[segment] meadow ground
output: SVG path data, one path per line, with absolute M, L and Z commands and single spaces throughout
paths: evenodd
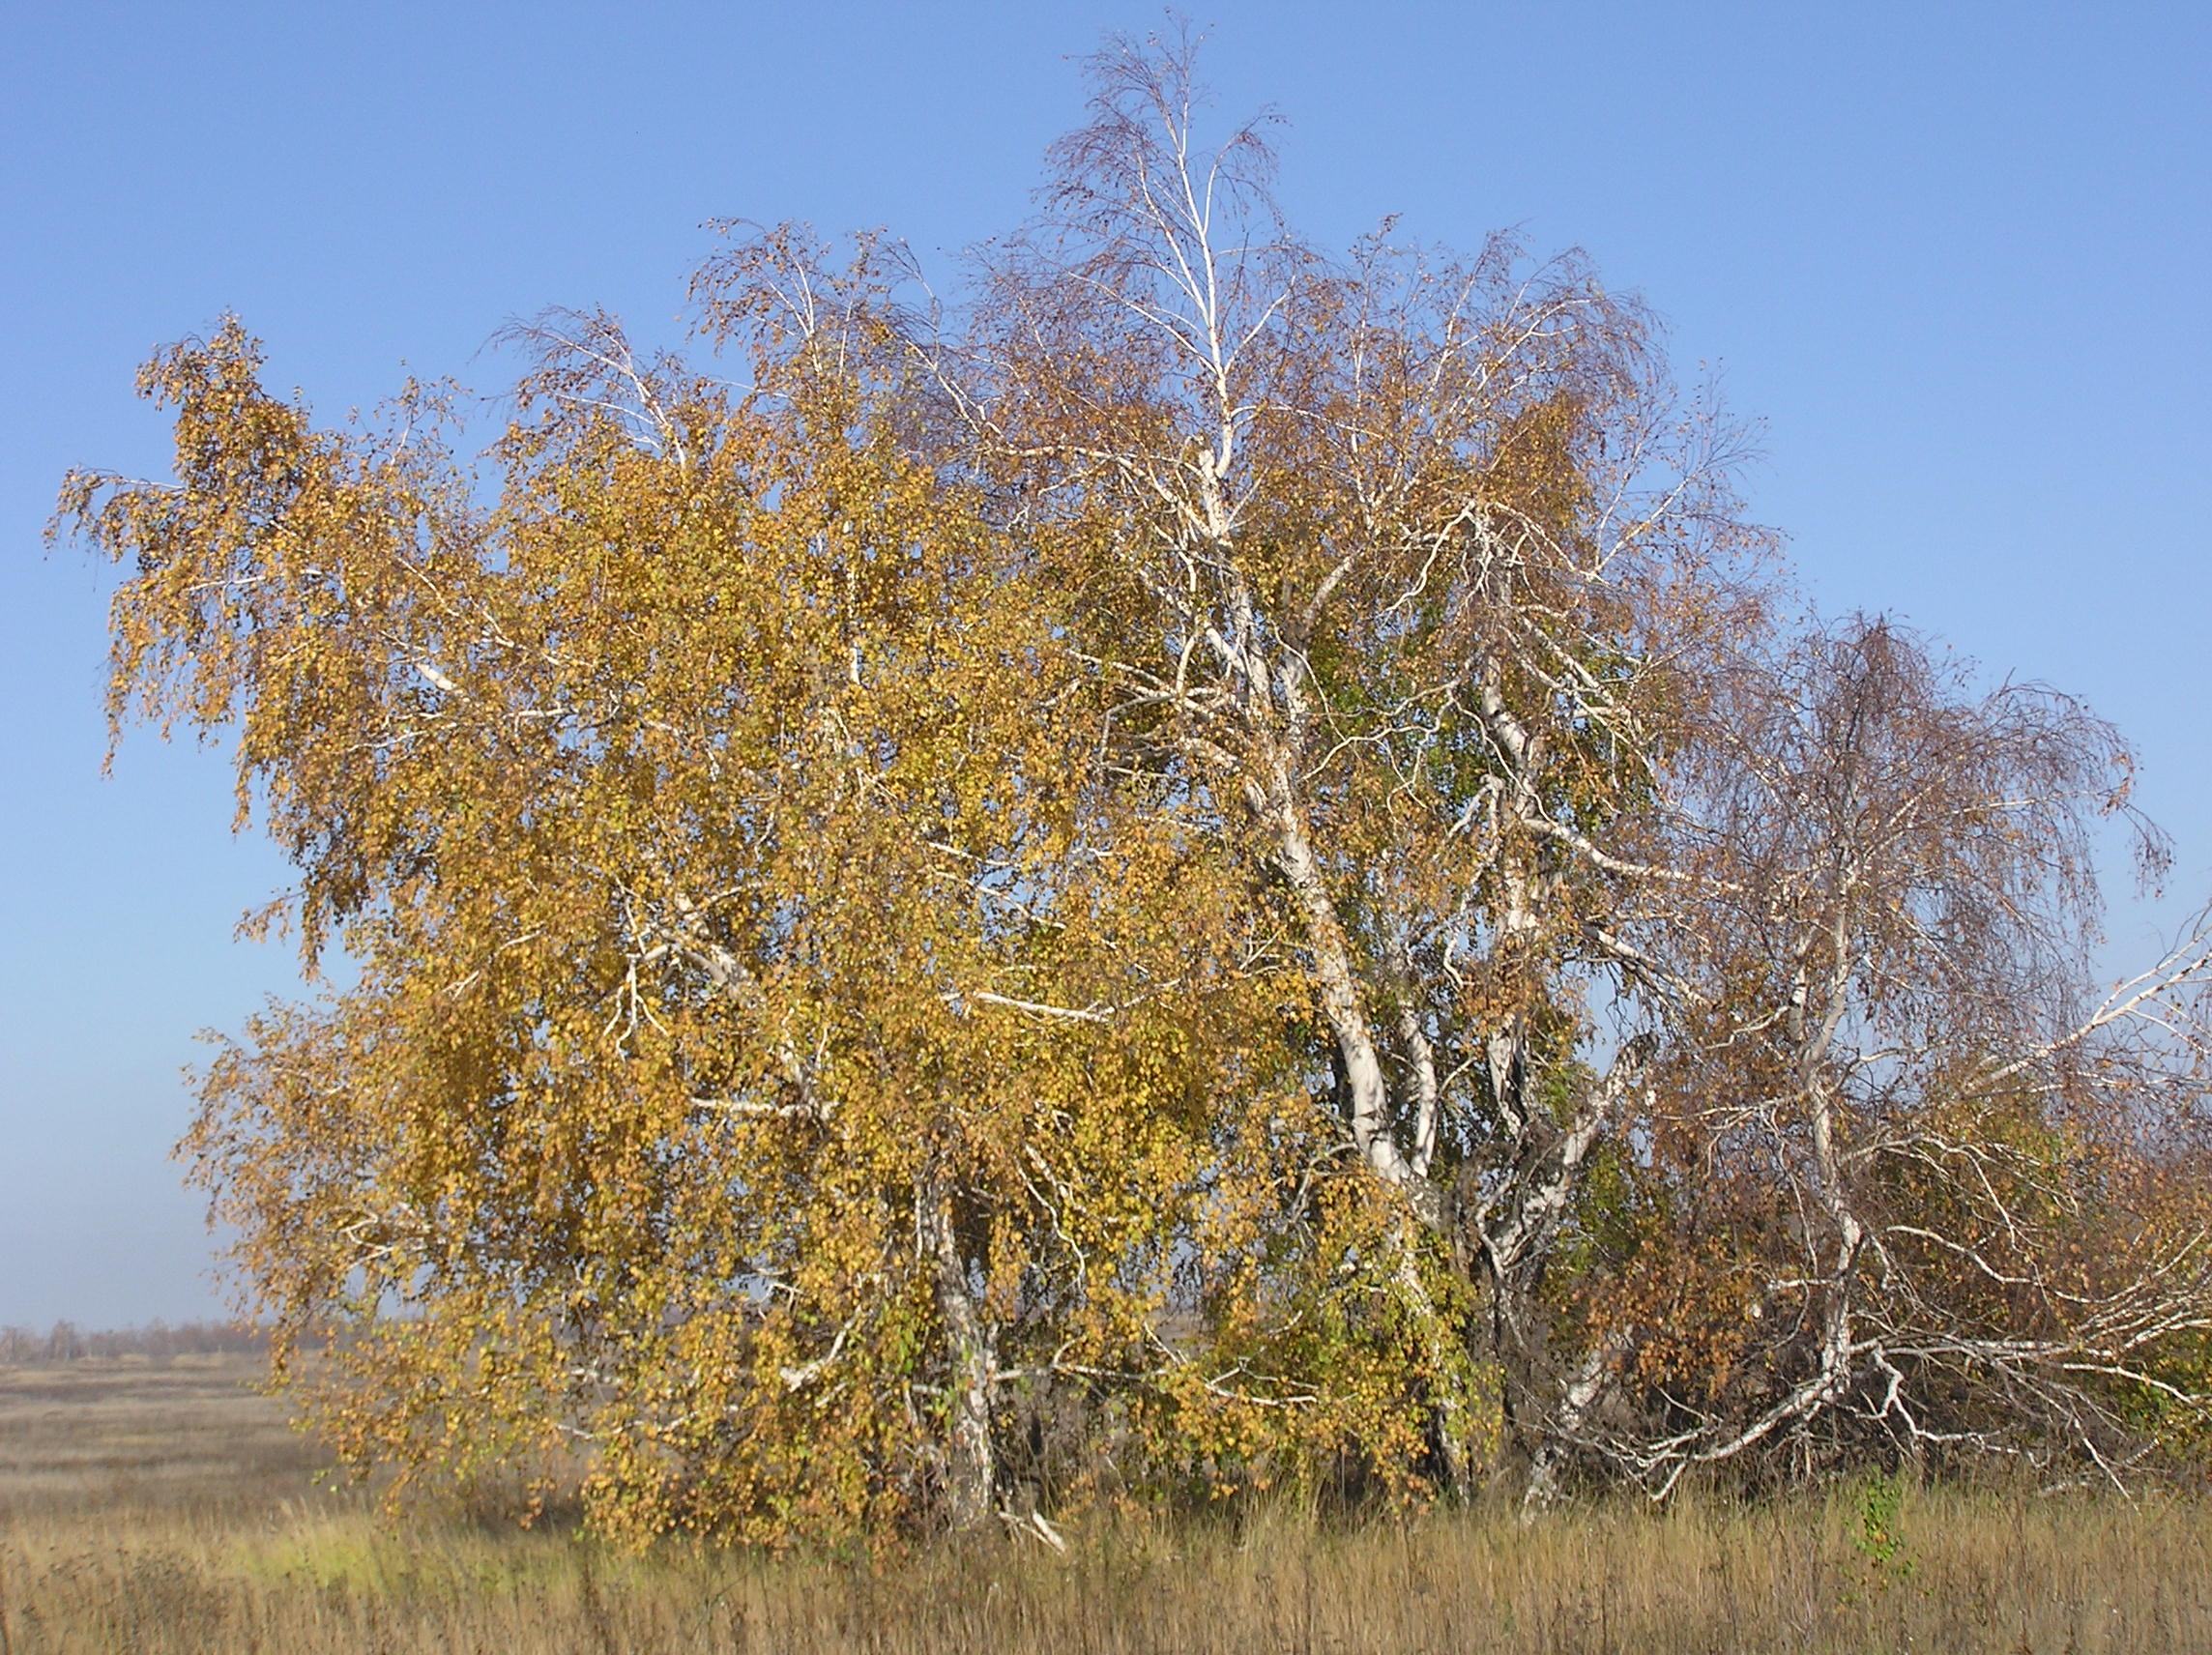
M 1655 1655 L 1696 1651 L 2212 1651 L 2212 1504 L 2177 1499 L 2051 1498 L 1906 1490 L 1893 1517 L 1859 1489 L 1750 1507 L 1686 1502 L 1660 1514 L 1624 1504 L 1561 1514 L 1524 1530 L 1504 1514 L 1457 1514 L 1331 1532 L 1285 1518 L 1230 1525 L 1069 1524 L 1066 1554 L 1003 1536 L 871 1559 L 771 1560 L 687 1546 L 633 1556 L 567 1533 L 500 1530 L 456 1516 L 383 1520 L 361 1495 L 314 1487 L 317 1455 L 249 1385 L 258 1360 L 233 1355 L 0 1367 L 0 1655 L 77 1651 L 281 1651 L 286 1655 L 713 1651 L 1082 1655 L 1086 1652 L 1566 1651 Z

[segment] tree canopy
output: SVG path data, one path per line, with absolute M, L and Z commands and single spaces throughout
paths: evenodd
M 174 480 L 73 475 L 56 522 L 120 562 L 110 709 L 235 742 L 241 817 L 274 835 L 300 881 L 268 914 L 344 984 L 258 1015 L 208 1065 L 187 1153 L 237 1235 L 240 1286 L 280 1329 L 279 1367 L 356 1464 L 578 1489 L 610 1530 L 831 1538 L 1105 1497 L 1213 1498 L 1276 1486 L 1417 1500 L 1504 1477 L 1538 1499 L 1580 1478 L 1665 1489 L 1699 1465 L 1772 1478 L 1867 1459 L 2026 1455 L 2057 1475 L 2139 1475 L 2199 1441 L 2212 1314 L 2199 934 L 2106 999 L 2093 992 L 2101 821 L 2162 846 L 2129 809 L 2130 749 L 2074 700 L 2016 682 L 1993 688 L 1893 621 L 1812 621 L 1732 486 L 1744 444 L 1718 407 L 1673 385 L 1655 320 L 1574 255 L 1534 262 L 1508 237 L 1464 258 L 1382 231 L 1334 257 L 1282 220 L 1261 127 L 1202 148 L 1187 47 L 1116 42 L 1094 59 L 1088 123 L 1055 146 L 1035 218 L 975 256 L 955 303 L 937 300 L 897 243 L 732 224 L 693 283 L 699 361 L 641 355 L 605 313 L 552 312 L 507 334 L 527 362 L 497 440 L 469 454 L 456 391 L 410 384 L 379 418 L 333 428 L 262 386 L 260 348 L 237 320 L 155 357 L 139 389 L 175 413 Z

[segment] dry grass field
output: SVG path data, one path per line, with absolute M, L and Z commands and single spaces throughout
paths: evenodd
M 1576 1651 L 1668 1655 L 1677 1651 L 2212 1651 L 2212 1508 L 2198 1503 L 1904 1492 L 1894 1516 L 1848 1492 L 1750 1508 L 1684 1504 L 1659 1515 L 1624 1506 L 1563 1515 L 1525 1530 L 1502 1515 L 1462 1515 L 1332 1532 L 1289 1519 L 1177 1530 L 1126 1521 L 1069 1530 L 1067 1553 L 1004 1538 L 868 1559 L 771 1560 L 687 1547 L 630 1556 L 566 1533 L 502 1531 L 454 1516 L 383 1520 L 361 1495 L 313 1486 L 314 1453 L 248 1385 L 256 1359 L 230 1355 L 0 1367 L 0 1655 L 95 1651 L 267 1651 L 286 1655 L 715 1651 L 1078 1655 L 1091 1651 L 1345 1652 Z

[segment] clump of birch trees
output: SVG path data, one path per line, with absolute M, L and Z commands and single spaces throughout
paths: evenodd
M 295 862 L 300 884 L 270 914 L 344 980 L 256 1016 L 208 1065 L 189 1150 L 303 1402 L 356 1465 L 581 1494 L 606 1528 L 780 1540 L 1032 1518 L 1087 1498 L 1213 1499 L 1274 1487 L 1390 1500 L 1618 1484 L 1662 1494 L 1698 1466 L 1759 1483 L 1858 1464 L 2018 1459 L 2052 1479 L 2144 1477 L 2201 1448 L 2212 1308 L 2201 933 L 2109 994 L 2096 987 L 2099 851 L 2117 829 L 2155 874 L 2162 842 L 2129 808 L 2129 748 L 2078 702 L 2015 682 L 1992 687 L 1892 621 L 1812 622 L 1733 490 L 1737 431 L 1671 381 L 1653 318 L 1573 256 L 1532 262 L 1507 238 L 1462 258 L 1382 232 L 1332 257 L 1282 221 L 1259 128 L 1201 148 L 1187 49 L 1118 43 L 1094 59 L 1088 123 L 1056 146 L 1036 217 L 937 300 L 896 244 L 733 226 L 695 280 L 696 360 L 642 355 L 602 312 L 551 313 L 509 334 L 527 363 L 496 442 L 464 454 L 453 391 L 412 384 L 378 420 L 332 428 L 262 387 L 258 347 L 236 321 L 157 356 L 140 389 L 175 413 L 174 479 L 73 476 L 56 523 L 119 561 L 111 709 L 235 741 L 241 807 Z

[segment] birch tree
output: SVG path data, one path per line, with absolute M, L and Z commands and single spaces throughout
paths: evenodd
M 1625 1393 L 1610 1423 L 1574 1434 L 1663 1490 L 1690 1465 L 1752 1455 L 1813 1465 L 1873 1451 L 1927 1462 L 1989 1453 L 2031 1458 L 2052 1474 L 2113 1480 L 2162 1445 L 2145 1413 L 2185 1427 L 2201 1400 L 2160 1375 L 2161 1355 L 2197 1345 L 2212 1314 L 2202 1112 L 2207 937 L 2200 924 L 2139 974 L 2100 993 L 2092 970 L 2100 917 L 2095 826 L 2100 816 L 2128 830 L 2146 872 L 2164 868 L 2165 840 L 2128 808 L 2133 758 L 2114 731 L 2070 699 L 2031 684 L 1982 691 L 1929 644 L 1895 624 L 1861 620 L 1790 637 L 1747 670 L 1703 740 L 1674 766 L 1705 850 L 1674 915 L 1683 1016 L 1653 1120 L 1644 1209 L 1655 1227 L 1616 1250 L 1617 1276 L 1589 1257 L 1579 1292 Z
M 757 335 L 744 395 L 633 353 L 604 316 L 550 316 L 515 341 L 538 359 L 492 456 L 502 486 L 488 505 L 439 439 L 439 394 L 413 390 L 382 423 L 333 432 L 260 388 L 257 348 L 237 324 L 158 357 L 142 389 L 176 411 L 176 480 L 73 478 L 64 507 L 130 572 L 115 600 L 115 706 L 235 739 L 241 805 L 293 858 L 301 886 L 279 908 L 312 969 L 338 944 L 357 980 L 258 1017 L 209 1067 L 189 1153 L 241 1237 L 236 1264 L 281 1335 L 340 1333 L 310 1399 L 353 1460 L 466 1476 L 522 1464 L 544 1489 L 579 1472 L 601 1521 L 635 1534 L 694 1525 L 774 1538 L 989 1517 L 1002 1477 L 996 1421 L 1038 1360 L 1110 1372 L 1149 1336 L 1215 1071 L 1185 1050 L 1233 1058 L 1251 1010 L 1206 961 L 1221 900 L 1181 845 L 1114 812 L 1057 719 L 1094 693 L 1020 554 L 898 441 L 902 403 L 864 270 Z
M 1539 1438 L 1561 1408 L 1534 1302 L 1584 1164 L 1645 1082 L 1659 968 L 1615 920 L 1647 887 L 1682 881 L 1656 827 L 1668 755 L 1721 640 L 1761 625 L 1762 537 L 1739 520 L 1728 486 L 1734 438 L 1720 419 L 1673 395 L 1649 317 L 1570 256 L 1532 268 L 1502 239 L 1470 261 L 1400 247 L 1385 229 L 1336 265 L 1295 239 L 1269 198 L 1271 157 L 1252 127 L 1201 154 L 1188 56 L 1124 47 L 1098 60 L 1092 123 L 1059 146 L 1046 215 L 998 261 L 967 358 L 974 389 L 960 396 L 981 470 L 1012 507 L 1009 529 L 1045 525 L 1081 551 L 1080 644 L 1113 698 L 1111 739 L 1130 768 L 1174 775 L 1188 813 L 1270 886 L 1290 965 L 1310 992 L 1317 1040 L 1305 1060 L 1351 1153 L 1400 1218 L 1380 1267 L 1425 1319 L 1453 1275 L 1481 1277 L 1491 1326 L 1481 1332 L 1436 1315 L 1429 1340 L 1503 1363 L 1512 1423 Z M 1468 1475 L 1467 1400 L 1435 1396 L 1431 1444 L 1450 1477 Z

